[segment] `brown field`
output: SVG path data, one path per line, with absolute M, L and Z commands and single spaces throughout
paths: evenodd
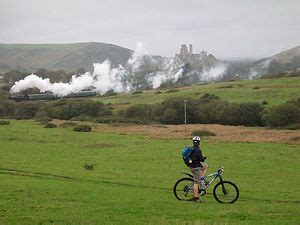
M 191 137 L 191 133 L 196 130 L 202 130 L 200 129 L 208 130 L 215 133 L 217 136 L 209 137 L 204 137 L 204 139 L 222 141 L 245 142 L 264 142 L 281 143 L 300 144 L 300 130 L 274 130 L 262 128 L 253 127 L 233 126 L 228 126 L 212 124 L 192 124 L 186 126 L 186 136 L 185 133 L 185 125 L 146 125 L 124 124 L 102 124 L 92 123 L 90 124 L 93 128 L 93 131 L 100 132 L 114 132 L 122 134 L 141 134 L 160 139 L 182 139 Z M 65 121 L 56 120 L 53 122 L 58 125 Z

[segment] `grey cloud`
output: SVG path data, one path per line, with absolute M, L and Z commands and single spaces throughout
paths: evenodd
M 54 0 L 50 1 L 28 0 L 24 1 L 12 0 L 0 0 L 0 26 L 2 31 L 0 35 L 0 42 L 9 43 L 50 43 L 95 41 L 113 43 L 134 49 L 135 44 L 139 40 L 143 42 L 151 53 L 169 56 L 174 54 L 182 43 L 192 43 L 196 52 L 205 49 L 219 57 L 257 57 L 268 56 L 300 44 L 300 15 L 298 11 L 300 4 L 298 0 L 267 0 L 263 1 L 257 0 L 229 0 L 225 1 L 217 0 L 154 0 L 150 1 L 140 0 L 132 0 L 128 1 L 120 0 L 68 0 Z

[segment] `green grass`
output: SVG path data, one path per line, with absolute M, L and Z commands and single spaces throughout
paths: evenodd
M 190 143 L 184 140 L 160 140 L 138 135 L 122 135 L 110 133 L 80 133 L 61 128 L 46 129 L 32 121 L 12 121 L 9 126 L 0 126 L 0 224 L 189 224 L 299 224 L 299 188 L 300 182 L 299 145 L 263 143 L 243 143 L 203 141 L 203 149 L 210 167 L 209 172 L 213 172 L 222 163 L 225 167 L 224 179 L 232 181 L 240 187 L 240 199 L 233 205 L 223 205 L 216 202 L 211 194 L 205 195 L 203 204 L 178 201 L 173 197 L 172 188 L 176 180 L 182 177 L 179 171 L 186 168 L 180 157 L 182 147 Z M 85 170 L 82 166 L 86 163 L 96 163 L 94 170 Z
M 178 92 L 167 93 L 168 90 L 161 90 L 162 94 L 155 94 L 158 90 L 145 91 L 138 95 L 134 95 L 131 93 L 107 97 L 96 98 L 105 103 L 120 104 L 124 103 L 137 104 L 148 104 L 159 103 L 168 98 L 181 96 L 186 97 L 198 98 L 206 93 L 214 94 L 219 96 L 223 99 L 232 102 L 242 103 L 245 102 L 260 102 L 267 101 L 269 106 L 278 105 L 285 102 L 290 99 L 296 97 L 300 97 L 300 77 L 293 77 L 289 78 L 279 78 L 273 79 L 253 80 L 229 82 L 225 82 L 212 84 L 192 86 Z

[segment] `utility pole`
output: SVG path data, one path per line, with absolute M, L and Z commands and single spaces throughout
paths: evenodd
M 186 130 L 187 116 L 187 110 L 186 109 L 187 101 L 185 98 L 184 103 L 184 115 L 185 119 L 184 117 L 185 125 L 185 140 L 186 138 Z

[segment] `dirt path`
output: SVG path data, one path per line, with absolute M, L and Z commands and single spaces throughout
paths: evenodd
M 187 125 L 187 137 L 190 137 L 192 132 L 196 130 L 204 129 L 215 133 L 217 135 L 214 137 L 209 137 L 209 139 L 224 141 L 247 142 L 266 142 L 283 143 L 300 144 L 300 131 L 282 130 L 269 130 L 261 128 L 252 128 L 240 126 L 229 126 L 205 124 L 194 124 L 192 125 Z M 185 129 L 184 125 L 114 125 L 100 124 L 94 126 L 94 130 L 100 132 L 113 132 L 129 134 L 143 134 L 147 135 L 151 137 L 163 139 L 179 139 L 185 137 Z
M 281 143 L 300 144 L 300 130 L 271 130 L 263 128 L 236 126 L 229 126 L 210 124 L 193 124 L 191 125 L 187 125 L 187 137 L 191 137 L 191 133 L 196 130 L 204 129 L 215 133 L 217 135 L 213 137 L 205 137 L 212 140 L 224 141 L 243 142 L 264 142 Z M 185 125 L 145 125 L 123 124 L 101 124 L 93 123 L 92 126 L 94 131 L 99 132 L 114 132 L 122 134 L 140 134 L 147 135 L 154 138 L 165 139 L 183 139 L 185 136 Z M 53 122 L 59 125 L 66 121 L 54 120 Z

